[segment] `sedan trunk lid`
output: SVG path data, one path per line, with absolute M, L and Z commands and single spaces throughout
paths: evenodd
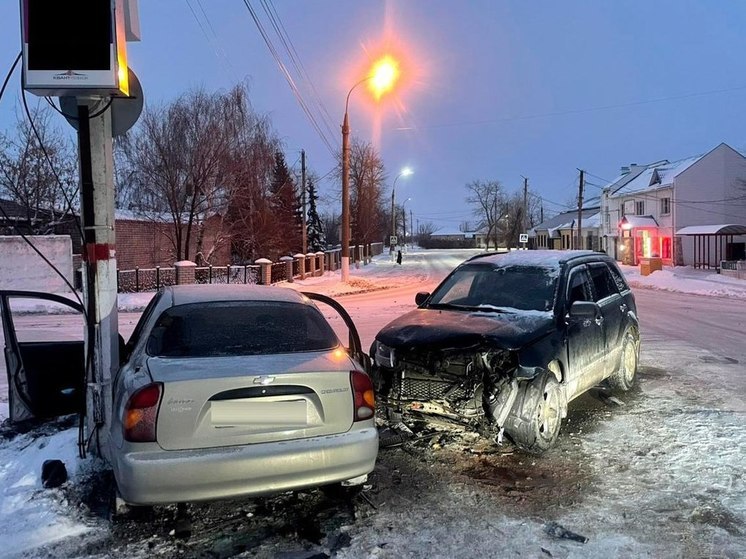
M 332 351 L 264 356 L 241 356 L 220 358 L 218 367 L 215 359 L 149 357 L 147 364 L 154 381 L 163 383 L 163 393 L 157 420 L 157 441 L 165 450 L 182 450 L 281 441 L 342 433 L 349 430 L 353 421 L 353 397 L 349 374 L 355 365 L 340 348 Z

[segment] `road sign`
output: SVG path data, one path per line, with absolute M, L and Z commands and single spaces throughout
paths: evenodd
M 523 243 L 527 243 L 528 241 L 528 234 L 524 233 L 519 235 L 519 242 Z
M 390 235 L 390 246 L 393 246 L 397 244 L 398 242 L 397 236 L 392 235 L 391 237 Z

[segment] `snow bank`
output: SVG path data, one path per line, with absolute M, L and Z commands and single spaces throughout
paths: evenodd
M 77 443 L 77 428 L 72 428 L 51 435 L 33 438 L 29 435 L 22 435 L 0 446 L 0 540 L 2 544 L 2 556 L 8 557 L 73 536 L 87 532 L 89 527 L 72 519 L 62 492 L 55 489 L 43 489 L 41 483 L 41 470 L 44 460 L 59 459 L 64 462 L 70 476 L 75 476 L 78 468 Z M 0 412 L 4 418 L 8 412 L 8 404 L 1 404 Z
M 746 281 L 735 278 L 720 275 L 710 270 L 702 270 L 689 267 L 667 267 L 662 270 L 654 272 L 647 276 L 640 276 L 639 267 L 621 265 L 621 267 L 630 285 L 636 288 L 646 288 L 708 296 L 735 298 L 746 300 Z

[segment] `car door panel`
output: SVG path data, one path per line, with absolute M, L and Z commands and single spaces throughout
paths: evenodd
M 570 399 L 580 394 L 597 383 L 603 375 L 604 369 L 604 338 L 605 326 L 601 314 L 595 319 L 586 319 L 578 320 L 567 318 L 567 347 L 569 368 L 568 381 L 568 398 Z M 566 308 L 568 312 L 571 305 L 574 301 L 593 301 L 593 295 L 587 270 L 585 266 L 578 266 L 569 271 L 566 298 L 567 303 Z
M 43 293 L 20 291 L 0 291 L 0 307 L 5 341 L 4 352 L 7 372 L 10 421 L 16 422 L 32 419 L 41 419 L 79 412 L 83 407 L 85 398 L 84 357 L 84 344 L 81 331 L 80 339 L 68 340 L 25 339 L 19 336 L 13 310 L 15 301 L 32 300 L 35 306 L 53 304 L 71 313 L 83 314 L 82 306 L 61 296 Z M 43 327 L 37 329 L 43 339 Z M 28 331 L 35 332 L 32 326 Z
M 600 307 L 605 326 L 605 345 L 604 370 L 602 378 L 597 379 L 600 381 L 612 374 L 618 364 L 627 307 L 605 263 L 598 263 L 589 265 L 590 274 L 594 290 L 594 298 Z

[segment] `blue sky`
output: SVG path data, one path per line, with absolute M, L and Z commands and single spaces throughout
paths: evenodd
M 410 165 L 416 173 L 397 182 L 397 199 L 412 198 L 407 204 L 417 218 L 453 229 L 470 216 L 463 185 L 475 179 L 498 179 L 510 190 L 520 190 L 524 174 L 533 192 L 546 198 L 545 211 L 550 214 L 576 194 L 577 168 L 585 168 L 596 185 L 615 177 L 621 165 L 680 158 L 707 151 L 723 141 L 740 150 L 746 147 L 746 3 L 718 1 L 500 1 L 264 0 L 274 7 L 330 116 L 331 142 L 337 147 L 346 91 L 365 71 L 366 61 L 387 45 L 404 56 L 405 84 L 395 96 L 374 109 L 363 87 L 354 91 L 349 110 L 354 135 L 376 141 L 392 179 L 404 165 Z M 253 106 L 270 114 L 292 164 L 304 147 L 311 167 L 322 176 L 333 166 L 332 156 L 305 117 L 256 28 L 242 0 L 140 0 L 142 42 L 129 45 L 130 64 L 143 84 L 147 102 L 165 102 L 192 87 L 226 88 L 243 79 L 249 82 Z M 2 78 L 19 49 L 18 2 L 6 0 L 0 6 L 0 63 Z M 17 75 L 12 90 L 0 103 L 0 128 L 11 127 L 16 109 Z M 279 51 L 283 48 L 258 0 L 250 0 Z M 300 83 L 305 98 L 318 116 L 309 88 Z M 321 190 L 331 196 L 339 186 L 326 180 Z

